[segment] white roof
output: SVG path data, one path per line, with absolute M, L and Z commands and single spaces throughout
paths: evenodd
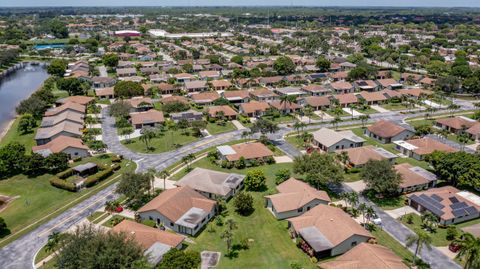
M 477 205 L 478 206 L 480 206 L 480 197 L 477 195 L 468 191 L 461 191 L 457 193 L 459 195 L 473 203 Z
M 236 154 L 236 152 L 232 147 L 227 145 L 228 146 L 218 146 L 217 149 L 222 155 L 229 155 Z
M 397 141 L 393 141 L 393 143 L 401 147 L 411 151 L 416 149 L 419 148 L 403 140 L 399 140 Z
M 366 141 L 362 138 L 356 135 L 351 131 L 350 130 L 338 132 L 335 131 L 327 128 L 321 128 L 320 130 L 313 132 L 314 139 L 318 142 L 325 146 L 329 147 L 339 142 L 344 139 L 357 143 L 364 142 Z

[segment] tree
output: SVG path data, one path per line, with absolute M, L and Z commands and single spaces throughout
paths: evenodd
M 365 165 L 360 174 L 360 177 L 366 184 L 367 189 L 370 189 L 380 194 L 386 194 L 390 195 L 396 193 L 402 181 L 400 174 L 398 174 L 391 163 L 387 160 L 369 160 Z
M 292 60 L 289 57 L 285 56 L 279 56 L 275 61 L 273 65 L 273 69 L 280 75 L 285 75 L 292 74 L 295 70 L 296 67 Z
M 143 199 L 144 199 L 145 195 L 151 188 L 151 178 L 154 176 L 149 173 L 140 173 L 136 174 L 131 172 L 125 172 L 122 176 L 118 185 L 117 184 L 116 192 L 123 195 L 128 198 L 130 202 L 134 207 L 141 205 Z
M 114 89 L 114 95 L 120 98 L 130 98 L 136 96 L 143 96 L 144 94 L 144 90 L 140 83 L 135 82 L 131 81 L 120 81 L 115 84 Z
M 245 216 L 251 213 L 254 209 L 253 204 L 254 200 L 252 195 L 248 193 L 242 191 L 235 196 L 233 203 L 237 212 L 241 215 Z
M 32 114 L 27 113 L 23 115 L 22 115 L 21 119 L 20 119 L 18 127 L 18 131 L 22 134 L 30 133 L 37 124 L 36 120 L 35 119 L 32 115 Z
M 0 237 L 4 237 L 2 236 L 9 233 L 9 230 L 5 221 L 1 216 L 0 219 Z
M 461 259 L 464 263 L 464 269 L 471 269 L 480 268 L 480 238 L 478 238 L 469 233 L 465 233 L 458 239 L 453 241 L 460 246 L 459 253 L 458 251 L 457 257 Z
M 192 169 L 190 165 L 192 161 L 196 158 L 194 154 L 191 153 L 187 155 L 182 157 L 182 162 L 187 166 L 186 170 L 188 171 L 191 171 Z
M 33 95 L 28 98 L 20 102 L 20 103 L 16 108 L 16 112 L 19 114 L 31 114 L 33 117 L 38 119 L 42 117 L 44 113 L 47 109 L 47 103 L 38 96 L 37 95 Z
M 163 170 L 159 173 L 159 177 L 163 179 L 164 186 L 163 187 L 164 191 L 166 188 L 166 180 L 170 175 L 169 171 L 167 170 Z
M 159 269 L 187 269 L 198 268 L 201 261 L 200 253 L 196 251 L 189 250 L 183 251 L 173 248 L 165 254 L 160 262 L 156 268 Z
M 84 95 L 85 93 L 83 86 L 82 88 L 82 83 L 79 79 L 75 78 L 60 78 L 57 82 L 57 86 L 59 90 L 68 92 L 69 96 L 76 95 Z
M 480 186 L 480 159 L 477 155 L 468 153 L 462 151 L 451 153 L 436 151 L 426 157 L 426 159 L 434 169 L 434 173 L 441 179 L 446 181 L 449 184 L 456 186 L 468 187 L 472 188 Z
M 370 116 L 366 114 L 362 115 L 358 118 L 361 120 L 362 128 L 365 128 L 365 124 L 367 123 L 370 118 Z
M 69 160 L 69 156 L 66 153 L 60 152 L 56 153 L 53 153 L 47 156 L 44 161 L 44 166 L 47 171 L 54 174 L 65 170 L 68 169 Z
M 284 95 L 280 96 L 280 103 L 282 106 L 282 103 L 284 108 L 283 113 L 286 114 L 287 114 L 287 105 L 291 105 L 296 101 L 296 97 L 292 95 Z
M 275 182 L 277 185 L 280 184 L 285 181 L 289 179 L 291 175 L 291 173 L 290 169 L 286 168 L 278 170 L 275 174 Z
M 230 61 L 233 63 L 240 64 L 238 65 L 243 65 L 243 57 L 239 55 L 236 55 L 232 57 Z
M 420 229 L 415 229 L 415 234 L 407 236 L 406 246 L 409 247 L 413 246 L 414 244 L 416 245 L 414 255 L 413 262 L 413 266 L 415 266 L 418 254 L 424 246 L 426 246 L 430 249 L 431 248 L 432 240 L 431 236 L 425 231 L 424 231 Z
M 421 217 L 423 227 L 429 231 L 432 232 L 434 232 L 438 222 L 438 218 L 432 213 L 429 211 L 427 211 L 423 213 Z
M 57 259 L 56 263 L 56 267 L 65 269 L 88 268 L 135 268 L 136 262 L 144 261 L 143 250 L 141 246 L 131 237 L 127 233 L 105 232 L 96 228 L 92 225 L 87 226 L 80 226 L 74 232 L 65 234 L 59 242 Z
M 50 33 L 54 35 L 56 38 L 60 38 L 60 39 L 69 37 L 68 36 L 68 30 L 66 26 L 65 22 L 61 21 L 57 19 L 54 19 L 49 22 L 48 26 Z
M 247 174 L 244 180 L 244 182 L 246 190 L 255 191 L 260 191 L 266 188 L 266 177 L 263 171 L 259 169 L 255 169 L 247 172 Z
M 66 61 L 59 59 L 55 59 L 51 61 L 47 68 L 47 70 L 48 74 L 59 77 L 63 77 L 65 73 L 67 66 L 67 65 Z
M 326 72 L 330 69 L 331 63 L 330 61 L 323 56 L 319 56 L 316 61 L 316 66 L 320 71 L 321 72 Z
M 147 151 L 151 149 L 150 144 L 149 144 L 152 138 L 153 139 L 156 135 L 156 134 L 154 130 L 150 128 L 143 128 L 141 131 L 142 135 L 140 136 L 140 140 L 145 143 L 146 149 Z
M 255 132 L 259 132 L 263 134 L 271 133 L 275 133 L 279 129 L 277 125 L 274 123 L 270 121 L 261 118 L 256 121 L 255 122 L 251 128 L 252 132 L 257 133 Z
M 23 171 L 23 167 L 25 160 L 25 146 L 17 142 L 12 142 L 0 148 L 0 178 L 8 177 L 8 175 L 13 175 Z
M 234 237 L 233 231 L 238 228 L 236 222 L 232 219 L 228 219 L 226 222 L 226 230 L 221 234 L 221 238 L 224 239 L 227 245 L 227 250 L 228 254 L 231 254 L 232 249 L 233 235 Z
M 311 153 L 313 154 L 299 156 L 294 159 L 293 169 L 294 173 L 300 174 L 306 176 L 306 181 L 315 186 L 319 188 L 328 184 L 334 184 L 341 183 L 344 178 L 344 171 L 340 164 L 336 161 L 334 156 L 329 154 L 323 154 L 316 152 Z
M 118 65 L 119 59 L 118 55 L 114 53 L 108 53 L 103 56 L 102 60 L 105 65 L 112 68 L 116 67 Z
M 109 115 L 114 117 L 118 117 L 127 118 L 129 115 L 130 111 L 132 107 L 130 103 L 122 100 L 120 100 L 110 105 L 109 111 Z

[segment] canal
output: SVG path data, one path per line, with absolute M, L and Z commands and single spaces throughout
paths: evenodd
M 3 133 L 8 126 L 9 122 L 16 116 L 15 108 L 21 101 L 27 98 L 40 87 L 44 80 L 48 79 L 48 75 L 45 68 L 39 65 L 35 65 L 27 64 L 26 66 L 11 73 L 2 79 L 0 79 L 0 134 Z

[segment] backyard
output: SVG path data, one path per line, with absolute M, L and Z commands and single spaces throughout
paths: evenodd
M 153 138 L 149 142 L 150 149 L 147 150 L 146 145 L 140 138 L 136 138 L 132 139 L 128 142 L 125 140 L 121 142 L 128 148 L 133 151 L 145 153 L 158 153 L 170 151 L 182 146 L 183 145 L 191 143 L 199 139 L 190 133 L 187 133 L 183 130 L 168 130 L 161 135 Z
M 230 122 L 227 122 L 223 125 L 222 125 L 215 123 L 208 123 L 206 127 L 207 131 L 212 135 L 226 132 L 235 131 L 236 129 L 234 125 Z

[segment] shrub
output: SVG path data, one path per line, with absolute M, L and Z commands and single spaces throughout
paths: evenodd
M 230 162 L 226 160 L 223 160 L 220 165 L 221 165 L 222 168 L 231 169 L 233 166 L 234 165 Z
M 255 169 L 257 170 L 252 170 L 248 172 L 244 181 L 245 186 L 247 190 L 259 191 L 260 190 L 264 189 L 266 186 L 266 178 L 262 170 Z
M 78 162 L 82 160 L 82 157 L 77 157 L 73 159 L 73 162 Z
M 240 169 L 242 169 L 246 167 L 245 158 L 242 156 L 240 159 L 235 162 L 235 168 Z
M 78 191 L 74 183 L 66 181 L 62 179 L 56 177 L 51 179 L 50 180 L 50 184 L 55 187 L 69 191 L 74 192 Z
M 56 176 L 60 179 L 65 179 L 73 175 L 74 174 L 74 170 L 71 168 L 68 169 L 62 172 L 57 173 Z
M 117 169 L 115 169 L 117 165 L 114 166 L 98 172 L 95 174 L 88 177 L 84 182 L 84 183 L 86 187 L 90 187 L 107 178 L 113 174 L 113 172 Z
M 280 184 L 290 178 L 290 175 L 291 173 L 289 169 L 281 169 L 275 173 L 275 182 L 277 185 Z
M 156 227 L 156 222 L 153 220 L 145 219 L 147 220 L 143 220 L 142 223 L 143 224 L 147 226 L 154 227 Z
M 240 192 L 235 196 L 234 203 L 235 208 L 238 213 L 245 216 L 249 214 L 254 210 L 253 205 L 253 197 L 250 193 Z
M 123 156 L 121 155 L 114 155 L 113 157 L 112 155 L 111 161 L 115 163 L 121 162 L 123 158 Z
M 454 240 L 459 234 L 458 229 L 454 226 L 448 226 L 446 232 L 446 239 L 449 240 Z
M 271 156 L 267 156 L 269 157 L 266 157 L 265 162 L 268 164 L 274 164 L 275 163 L 275 159 Z

